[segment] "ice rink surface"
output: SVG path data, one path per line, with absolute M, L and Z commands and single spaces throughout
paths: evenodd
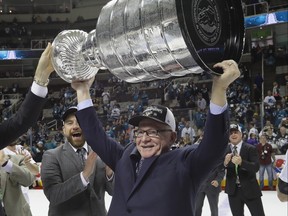
M 263 193 L 262 200 L 266 216 L 288 216 L 288 203 L 283 203 L 278 200 L 276 193 L 276 191 L 262 191 Z M 41 189 L 30 189 L 29 193 L 30 203 L 32 211 L 33 216 L 48 216 L 48 207 L 49 203 Z M 227 195 L 223 191 L 220 193 L 219 204 L 219 216 L 232 216 L 229 206 Z M 205 199 L 202 216 L 211 216 L 209 206 L 207 199 Z M 105 200 L 106 198 L 106 205 L 108 209 L 111 199 L 110 195 L 106 195 Z M 245 206 L 245 216 L 250 216 L 249 210 Z

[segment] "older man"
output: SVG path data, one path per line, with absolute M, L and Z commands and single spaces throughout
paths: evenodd
M 198 148 L 190 147 L 174 150 L 170 150 L 176 139 L 176 125 L 173 113 L 166 107 L 156 105 L 152 106 L 148 106 L 141 116 L 132 117 L 128 122 L 138 128 L 134 132 L 135 142 L 123 147 L 117 142 L 106 135 L 93 107 L 89 89 L 94 79 L 84 81 L 72 82 L 72 87 L 77 91 L 78 106 L 79 110 L 76 115 L 88 144 L 115 172 L 115 184 L 114 193 L 108 215 L 113 216 L 126 215 L 137 216 L 166 215 L 164 216 L 187 215 L 194 215 L 195 197 L 200 184 L 215 166 L 216 161 L 223 155 L 228 143 L 229 125 L 226 97 L 226 91 L 228 87 L 240 74 L 237 64 L 232 60 L 227 60 L 213 66 L 223 69 L 223 74 L 214 78 L 211 97 L 210 109 L 207 119 L 204 136 L 201 144 Z

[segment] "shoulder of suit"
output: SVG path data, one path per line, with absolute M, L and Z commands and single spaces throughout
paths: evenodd
M 242 145 L 241 149 L 242 148 L 244 147 L 245 148 L 251 148 L 256 149 L 256 146 L 250 144 L 245 142 L 243 142 Z

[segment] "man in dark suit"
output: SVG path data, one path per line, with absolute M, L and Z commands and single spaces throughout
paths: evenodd
M 134 132 L 135 143 L 128 144 L 124 147 L 116 141 L 107 136 L 93 106 L 89 90 L 94 80 L 93 78 L 85 81 L 76 81 L 72 82 L 72 87 L 77 91 L 78 106 L 79 110 L 76 114 L 77 118 L 87 142 L 92 148 L 103 160 L 103 161 L 115 171 L 115 185 L 114 192 L 108 215 L 111 216 L 122 216 L 126 215 L 137 216 L 157 216 L 194 215 L 195 199 L 196 194 L 199 187 L 202 182 L 216 165 L 217 160 L 222 157 L 228 144 L 229 124 L 226 95 L 226 91 L 228 87 L 233 81 L 239 77 L 240 73 L 238 66 L 233 60 L 226 60 L 213 66 L 223 69 L 223 74 L 214 77 L 211 96 L 210 110 L 207 116 L 206 125 L 203 139 L 198 148 L 190 146 L 173 150 L 170 150 L 176 139 L 176 125 L 173 113 L 166 107 L 158 105 L 150 106 L 146 108 L 142 115 L 132 117 L 128 122 L 138 128 Z
M 42 54 L 40 59 L 34 76 L 34 80 L 32 85 L 25 97 L 25 98 L 20 107 L 14 116 L 0 124 L 0 149 L 4 148 L 28 130 L 32 126 L 35 124 L 39 117 L 46 100 L 45 98 L 48 92 L 47 86 L 49 81 L 49 76 L 54 70 L 52 65 L 49 59 L 51 51 L 51 45 L 50 42 Z
M 105 206 L 105 191 L 112 195 L 114 173 L 110 168 L 106 166 L 91 148 L 87 144 L 75 116 L 77 109 L 76 107 L 70 107 L 63 115 L 63 133 L 66 139 L 65 143 L 55 149 L 45 151 L 42 162 L 41 171 L 41 176 L 44 192 L 47 198 L 50 202 L 48 215 L 54 216 L 78 216 L 82 215 L 89 216 L 106 216 L 107 212 Z
M 230 135 L 229 137 L 230 143 L 228 147 L 224 162 L 224 166 L 225 166 L 227 170 L 226 177 L 226 184 L 225 191 L 228 195 L 229 203 L 233 216 L 244 216 L 244 204 L 246 204 L 252 216 L 265 216 L 261 198 L 262 194 L 257 180 L 256 175 L 259 169 L 259 160 L 258 153 L 256 147 L 246 143 L 242 141 L 242 132 L 241 127 L 237 124 L 230 124 Z
M 46 101 L 45 97 L 47 96 L 48 91 L 47 86 L 49 82 L 49 76 L 54 70 L 50 60 L 51 50 L 51 44 L 49 43 L 39 59 L 38 65 L 34 76 L 34 80 L 32 85 L 25 97 L 25 98 L 21 105 L 16 114 L 9 119 L 5 121 L 0 124 L 0 149 L 4 148 L 16 139 L 20 137 L 23 133 L 27 132 L 28 129 L 35 124 L 39 117 L 41 113 L 43 107 Z M 5 215 L 2 205 L 0 203 L 0 216 Z M 2 165 L 7 165 L 8 161 L 5 161 Z
M 195 216 L 201 216 L 202 214 L 202 209 L 205 197 L 206 195 L 208 200 L 210 208 L 211 214 L 211 216 L 218 216 L 218 209 L 219 195 L 221 191 L 221 183 L 224 177 L 225 173 L 225 169 L 223 169 L 223 159 L 220 165 L 214 170 L 211 172 L 206 180 L 201 186 L 197 194 L 195 212 Z

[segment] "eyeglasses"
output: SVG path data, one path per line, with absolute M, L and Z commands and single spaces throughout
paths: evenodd
M 146 132 L 146 134 L 147 136 L 152 137 L 159 137 L 159 133 L 164 132 L 170 131 L 170 132 L 173 130 L 169 129 L 153 130 L 154 129 L 148 130 L 143 130 L 139 129 L 134 131 L 134 136 L 138 138 L 139 138 L 143 137 Z

